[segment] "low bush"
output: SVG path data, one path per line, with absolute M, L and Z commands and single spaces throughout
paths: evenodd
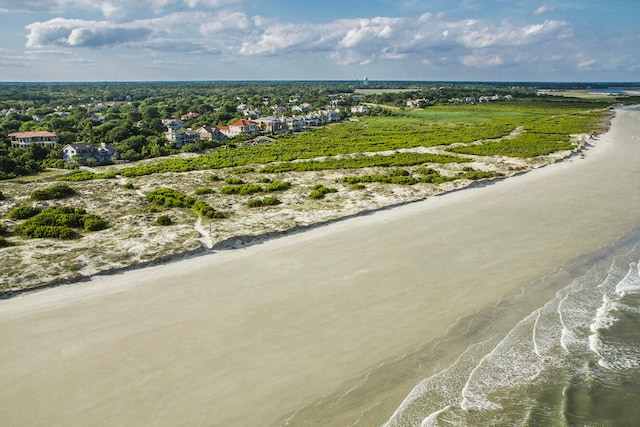
M 227 216 L 221 212 L 216 210 L 205 202 L 200 200 L 196 200 L 193 206 L 193 210 L 199 215 L 208 218 L 224 218 Z
M 261 207 L 266 206 L 273 206 L 281 204 L 280 200 L 274 197 L 266 197 L 262 199 L 251 199 L 247 201 L 247 206 L 251 208 Z
M 0 200 L 4 200 L 6 198 L 4 194 L 3 195 L 2 191 L 0 191 Z
M 135 189 L 135 186 L 130 182 L 125 182 L 127 183 L 123 184 L 123 187 L 127 189 Z
M 85 209 L 77 209 L 70 207 L 50 207 L 29 218 L 14 228 L 14 232 L 21 236 L 31 238 L 54 238 L 67 240 L 82 237 L 76 230 L 82 228 L 88 231 L 94 231 L 103 229 L 107 227 L 107 223 L 99 216 L 92 214 L 86 214 Z
M 75 190 L 65 184 L 60 184 L 41 190 L 37 190 L 31 193 L 31 200 L 45 200 L 60 199 L 64 198 L 69 197 L 75 194 Z
M 160 215 L 156 220 L 156 224 L 162 226 L 167 226 L 172 224 L 172 221 L 170 217 L 166 215 Z
M 195 190 L 195 195 L 202 195 L 214 193 L 212 188 L 204 187 L 200 187 Z
M 259 185 L 253 184 L 242 184 L 240 185 L 228 185 L 222 188 L 220 191 L 221 194 L 230 195 L 232 194 L 237 195 L 249 195 L 262 192 L 264 190 Z
M 277 181 L 269 184 L 265 186 L 264 191 L 268 193 L 273 192 L 283 191 L 287 190 L 291 188 L 291 183 L 287 182 L 277 182 Z
M 39 207 L 26 206 L 22 206 L 17 208 L 12 209 L 8 214 L 8 218 L 15 220 L 19 220 L 26 219 L 30 218 L 38 214 L 42 211 Z
M 7 231 L 7 227 L 2 223 L 0 223 L 0 235 L 2 235 L 6 233 Z
M 85 231 L 97 231 L 105 229 L 108 227 L 107 222 L 103 219 L 97 215 L 89 214 L 84 216 L 83 220 L 84 226 Z
M 6 247 L 11 246 L 11 243 L 5 239 L 6 238 L 0 236 L 0 247 Z
M 217 175 L 211 175 L 209 179 L 213 181 L 221 181 L 221 178 Z
M 235 177 L 231 177 L 233 178 L 228 178 L 225 182 L 230 185 L 239 185 L 244 184 L 244 181 L 242 179 Z
M 334 193 L 338 191 L 336 190 L 338 189 L 325 187 L 324 185 L 319 184 L 315 185 L 309 197 L 312 199 L 316 200 L 324 198 L 326 194 L 330 193 Z
M 182 208 L 183 207 L 192 207 L 195 201 L 194 199 L 176 190 L 168 188 L 162 188 L 153 191 L 146 196 L 146 199 L 153 204 L 169 208 L 174 207 Z
M 264 206 L 264 204 L 262 200 L 260 199 L 249 199 L 247 202 L 247 206 L 250 208 L 255 208 Z

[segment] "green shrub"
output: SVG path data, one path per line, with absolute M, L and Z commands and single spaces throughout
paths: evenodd
M 238 195 L 249 195 L 262 192 L 263 188 L 255 184 L 243 184 L 241 185 L 228 185 L 222 188 L 220 191 L 221 194 L 229 195 L 233 194 Z
M 324 198 L 325 195 L 329 193 L 334 193 L 338 191 L 336 190 L 338 189 L 325 187 L 324 185 L 319 184 L 315 185 L 309 197 L 312 199 L 316 200 Z
M 263 177 L 258 180 L 258 183 L 264 183 L 268 184 L 272 182 L 271 179 L 270 179 L 266 177 Z
M 281 204 L 281 201 L 278 199 L 274 197 L 265 197 L 262 201 L 265 206 L 273 206 Z
M 64 207 L 50 207 L 29 218 L 14 228 L 14 232 L 21 236 L 31 238 L 42 238 L 75 239 L 81 237 L 75 229 L 85 228 L 88 232 L 106 228 L 107 224 L 103 219 L 96 215 L 86 213 L 85 209 L 80 209 Z
M 168 188 L 160 188 L 162 189 L 155 190 L 148 194 L 147 193 L 146 199 L 153 204 L 169 208 L 174 207 L 192 207 L 195 201 L 194 199 L 178 191 Z
M 6 198 L 4 194 L 3 195 L 2 191 L 0 191 L 0 200 L 4 200 Z
M 356 183 L 358 184 L 354 184 L 352 188 L 355 190 L 362 190 L 366 189 L 366 186 L 362 184 Z
M 38 214 L 42 211 L 39 207 L 26 206 L 22 206 L 17 208 L 12 209 L 8 214 L 8 218 L 16 220 L 28 219 Z
M 105 229 L 108 227 L 106 221 L 97 215 L 91 214 L 84 216 L 83 220 L 84 224 L 84 229 L 87 231 L 97 231 Z
M 167 226 L 172 224 L 172 221 L 170 217 L 166 215 L 160 215 L 156 220 L 156 224 L 162 226 Z
M 261 199 L 249 199 L 247 202 L 247 206 L 250 208 L 251 208 L 261 207 L 265 205 Z
M 75 194 L 75 190 L 65 184 L 59 184 L 52 187 L 46 188 L 48 189 L 37 190 L 31 193 L 31 200 L 43 200 L 60 199 L 64 198 L 69 197 Z
M 211 175 L 209 179 L 213 181 L 221 181 L 221 178 L 217 175 Z
M 193 206 L 194 211 L 198 214 L 204 217 L 209 218 L 225 218 L 226 216 L 223 212 L 217 211 L 212 207 L 203 201 L 199 200 L 196 200 Z
M 410 176 L 410 173 L 407 171 L 403 169 L 394 169 L 390 174 L 390 176 L 395 177 L 405 177 Z
M 274 197 L 266 197 L 263 199 L 251 199 L 247 201 L 247 205 L 249 208 L 253 208 L 265 206 L 273 206 L 281 204 L 281 201 Z
M 283 191 L 287 190 L 291 188 L 291 184 L 288 182 L 274 182 L 269 184 L 264 188 L 264 192 L 270 193 L 271 192 Z
M 123 187 L 127 189 L 135 189 L 135 186 L 130 182 L 125 182 L 127 183 L 123 184 Z
M 228 178 L 225 182 L 230 185 L 239 185 L 244 184 L 244 181 L 242 179 L 235 177 L 231 177 L 233 178 Z
M 213 193 L 213 189 L 212 188 L 204 187 L 200 187 L 195 190 L 195 194 L 198 195 L 210 194 Z
M 7 227 L 2 223 L 0 223 L 0 235 L 2 235 L 6 233 L 7 231 Z
M 6 238 L 0 236 L 0 247 L 6 247 L 11 246 L 11 243 L 5 239 Z

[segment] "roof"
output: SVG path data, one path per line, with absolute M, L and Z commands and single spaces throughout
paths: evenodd
M 241 119 L 229 125 L 230 126 L 238 127 L 242 127 L 249 126 L 253 124 L 257 124 L 253 121 L 244 119 Z
M 16 132 L 9 134 L 10 137 L 17 138 L 22 138 L 43 137 L 55 137 L 56 133 L 51 132 L 47 131 L 32 131 L 30 132 Z

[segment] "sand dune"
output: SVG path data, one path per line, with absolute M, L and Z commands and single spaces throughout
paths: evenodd
M 378 378 L 364 401 L 355 401 L 346 391 L 358 387 L 373 369 L 393 362 L 437 338 L 459 318 L 490 306 L 573 258 L 603 246 L 637 225 L 640 208 L 640 143 L 640 110 L 619 109 L 611 128 L 581 160 L 577 158 L 481 188 L 468 189 L 390 210 L 352 219 L 234 251 L 228 251 L 116 275 L 0 301 L 0 412 L 6 425 L 266 425 L 291 424 L 348 425 L 360 418 L 363 425 L 384 422 L 414 384 L 400 372 L 390 371 L 390 378 Z M 330 396 L 337 403 L 334 413 L 323 405 Z

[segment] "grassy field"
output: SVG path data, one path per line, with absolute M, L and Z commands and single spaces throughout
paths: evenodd
M 256 145 L 220 148 L 206 155 L 185 159 L 173 159 L 137 166 L 131 166 L 99 174 L 83 172 L 70 175 L 68 179 L 77 181 L 98 178 L 112 178 L 118 175 L 130 177 L 166 172 L 181 172 L 290 162 L 336 156 L 378 153 L 396 150 L 435 147 L 446 147 L 457 143 L 465 146 L 450 149 L 456 153 L 488 156 L 499 155 L 522 157 L 533 157 L 571 148 L 570 144 L 571 134 L 592 133 L 607 114 L 608 104 L 600 102 L 567 100 L 563 102 L 553 99 L 547 100 L 438 107 L 432 107 L 422 110 L 396 110 L 392 115 L 365 117 L 352 121 L 322 127 L 300 133 L 278 136 L 275 141 Z M 404 160 L 394 160 L 400 153 L 386 153 L 392 166 L 402 165 Z M 450 162 L 445 156 L 438 159 L 425 159 L 424 163 Z M 505 140 L 518 129 L 525 130 L 516 139 Z M 331 167 L 328 163 L 322 169 L 345 168 L 338 163 Z M 367 161 L 359 165 L 353 165 L 348 167 L 368 167 Z M 506 139 L 501 142 L 495 140 Z

